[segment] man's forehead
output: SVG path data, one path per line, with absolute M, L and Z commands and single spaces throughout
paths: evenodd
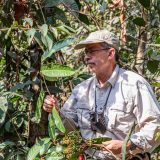
M 89 44 L 85 46 L 85 49 L 92 49 L 101 47 L 101 44 L 100 43 L 97 43 L 93 44 Z

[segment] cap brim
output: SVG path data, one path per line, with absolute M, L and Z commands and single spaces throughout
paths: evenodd
M 75 46 L 74 49 L 81 49 L 86 47 L 86 45 L 100 43 L 105 42 L 102 40 L 96 40 L 94 41 L 82 41 Z

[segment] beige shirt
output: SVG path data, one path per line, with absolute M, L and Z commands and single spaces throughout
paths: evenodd
M 117 65 L 115 69 L 110 78 L 103 87 L 100 87 L 95 76 L 92 77 L 84 81 L 75 87 L 70 97 L 63 106 L 61 110 L 62 114 L 69 118 L 73 119 L 79 128 L 81 133 L 84 138 L 109 137 L 113 139 L 123 140 L 126 136 L 134 122 L 138 123 L 137 124 L 137 129 L 136 133 L 132 134 L 131 138 L 132 142 L 145 151 L 150 152 L 156 147 L 160 144 L 158 141 L 155 141 L 155 136 L 157 132 L 160 132 L 160 107 L 158 102 L 148 82 L 141 76 L 133 72 L 125 70 L 121 68 Z M 95 101 L 97 105 L 97 112 L 102 113 L 104 108 L 104 113 L 106 122 L 106 126 L 107 130 L 103 135 L 100 133 L 92 131 L 91 126 L 91 116 L 95 111 Z M 104 106 L 108 94 L 109 94 L 108 100 L 106 106 Z M 112 92 L 109 93 L 110 87 Z M 96 101 L 95 98 L 95 92 L 96 94 Z

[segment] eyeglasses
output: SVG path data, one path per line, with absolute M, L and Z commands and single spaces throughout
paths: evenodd
M 106 50 L 110 49 L 112 47 L 108 47 L 108 48 L 99 49 L 91 50 L 85 50 L 85 54 L 92 53 L 97 51 Z

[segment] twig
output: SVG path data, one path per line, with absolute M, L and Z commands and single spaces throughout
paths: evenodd
M 104 144 L 92 144 L 92 146 L 100 148 L 102 148 L 112 154 L 112 156 L 116 159 L 118 159 L 116 155 L 109 149 L 106 148 Z
M 42 10 L 42 8 L 38 1 L 37 2 L 39 7 L 41 11 L 44 23 L 46 24 L 46 20 L 44 14 Z
M 50 96 L 51 94 L 46 83 L 45 79 L 43 75 L 41 75 L 43 79 L 43 81 L 45 85 L 47 91 Z
M 13 127 L 20 141 L 22 141 L 22 140 L 14 124 L 12 121 L 13 120 L 11 120 Z M 11 119 L 11 117 L 9 113 L 7 112 L 8 117 Z
M 61 3 L 65 6 L 63 7 L 66 7 L 70 12 L 77 20 L 88 32 L 90 30 L 83 24 L 85 23 L 83 23 L 79 20 L 77 16 L 72 13 L 74 11 L 72 10 L 64 3 Z

